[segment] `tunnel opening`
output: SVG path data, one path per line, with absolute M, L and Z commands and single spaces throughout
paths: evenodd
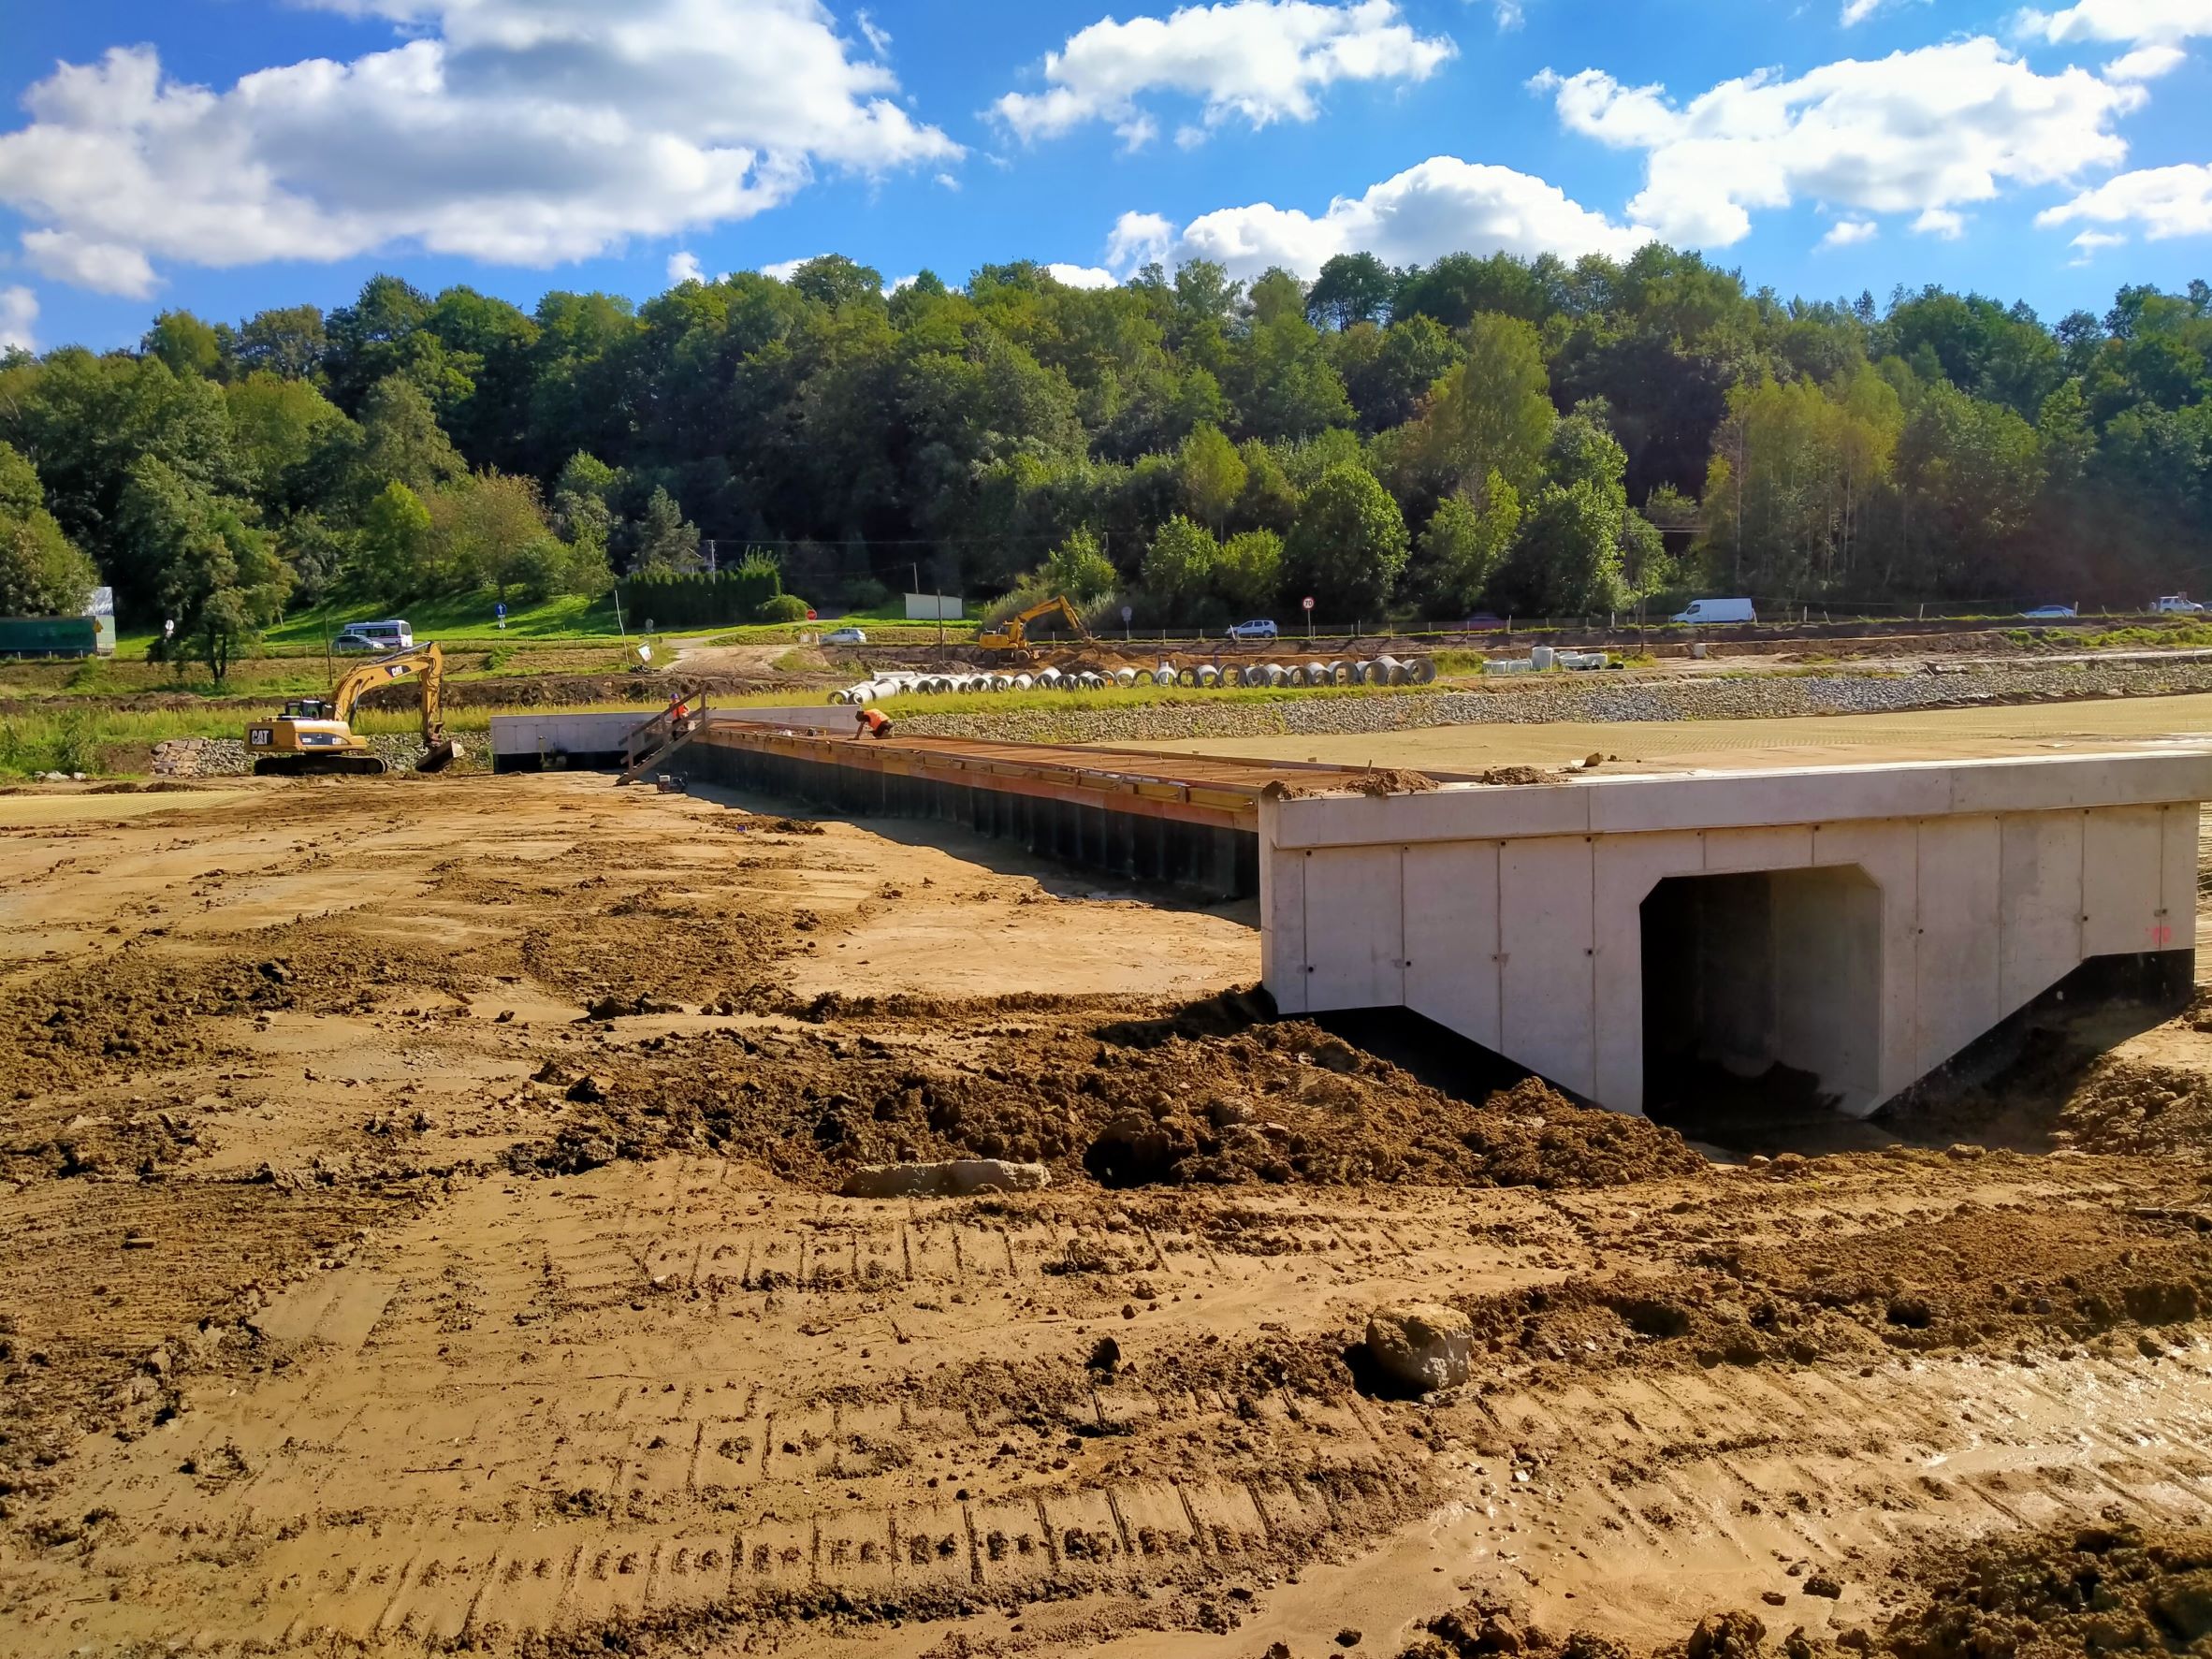
M 1877 1098 L 1880 1052 L 1882 920 L 1880 889 L 1860 866 L 1835 866 L 1671 878 L 1658 882 L 1640 907 L 1645 1112 L 1695 1139 L 1742 1152 L 1836 1150 L 1885 1140 L 1855 1120 Z

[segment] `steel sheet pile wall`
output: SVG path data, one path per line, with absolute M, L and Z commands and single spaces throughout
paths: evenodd
M 1038 855 L 1093 867 L 1117 876 L 1190 887 L 1218 898 L 1248 897 L 1259 891 L 1256 787 L 1241 813 L 1216 807 L 1174 810 L 1129 793 L 1056 781 L 1043 770 L 1026 776 L 1002 769 L 959 776 L 935 775 L 906 764 L 907 750 L 835 740 L 794 739 L 718 726 L 676 753 L 669 765 L 676 774 L 813 806 L 845 816 L 936 821 L 1020 844 Z

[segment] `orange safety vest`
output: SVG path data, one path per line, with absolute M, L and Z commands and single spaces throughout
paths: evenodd
M 890 723 L 889 719 L 878 710 L 870 708 L 864 710 L 861 716 L 862 721 L 871 734 L 879 732 Z

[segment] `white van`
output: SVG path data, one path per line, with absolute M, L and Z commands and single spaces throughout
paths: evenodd
M 408 621 L 395 619 L 348 624 L 332 641 L 332 650 L 344 652 L 363 651 L 382 654 L 413 649 L 415 640 Z
M 1684 611 L 1671 617 L 1670 621 L 1680 624 L 1754 623 L 1757 620 L 1752 601 L 1747 598 L 1695 599 Z

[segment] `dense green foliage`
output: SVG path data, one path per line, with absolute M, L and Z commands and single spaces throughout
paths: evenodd
M 531 314 L 461 286 L 432 297 L 385 275 L 330 315 L 298 306 L 227 326 L 165 313 L 136 353 L 11 355 L 0 374 L 0 600 L 11 609 L 69 610 L 94 562 L 134 622 L 166 618 L 214 666 L 290 605 L 335 598 L 387 610 L 444 593 L 598 594 L 628 572 L 627 603 L 664 622 L 748 620 L 783 590 L 826 606 L 873 603 L 908 583 L 980 596 L 1065 592 L 1096 618 L 1212 624 L 1316 602 L 1323 622 L 1495 609 L 1590 614 L 1690 589 L 1809 602 L 1988 597 L 2131 604 L 2203 580 L 2212 560 L 2212 293 L 2123 289 L 2109 313 L 2045 325 L 2024 308 L 1931 288 L 1876 303 L 1785 302 L 1698 258 L 1653 245 L 1625 262 L 1457 256 L 1398 271 L 1365 255 L 1332 259 L 1310 286 L 1277 269 L 1245 286 L 1203 261 L 1099 291 L 1069 288 L 1030 264 L 985 267 L 957 291 L 927 273 L 886 297 L 879 273 L 833 255 L 776 280 L 751 273 L 682 285 L 640 306 L 606 294 L 549 293 Z

